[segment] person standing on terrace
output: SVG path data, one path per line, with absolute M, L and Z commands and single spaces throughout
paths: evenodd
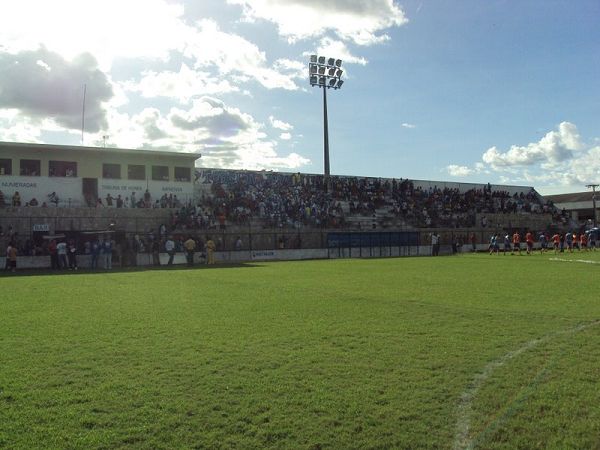
M 207 265 L 211 265 L 215 264 L 214 256 L 214 252 L 216 248 L 216 246 L 213 240 L 209 237 L 207 237 L 206 244 L 205 244 L 207 255 Z

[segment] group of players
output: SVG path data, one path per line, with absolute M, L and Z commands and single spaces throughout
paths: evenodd
M 555 253 L 563 252 L 565 251 L 572 252 L 576 249 L 580 251 L 595 251 L 597 247 L 598 234 L 598 230 L 594 229 L 586 232 L 579 233 L 566 232 L 568 233 L 556 233 L 550 237 L 546 232 L 541 232 L 538 237 L 540 244 L 540 252 L 543 253 L 549 250 L 548 245 L 551 242 Z M 505 255 L 510 252 L 511 255 L 517 253 L 521 255 L 521 251 L 522 238 L 520 232 L 516 231 L 511 235 L 508 233 L 504 236 L 503 241 L 504 246 L 503 251 Z M 534 247 L 534 234 L 529 230 L 525 235 L 524 240 L 526 252 L 529 256 L 533 253 Z M 499 254 L 500 250 L 499 234 L 495 234 L 490 237 L 489 250 L 489 254 Z

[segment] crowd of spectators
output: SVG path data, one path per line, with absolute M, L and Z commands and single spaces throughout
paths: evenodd
M 200 252 L 200 258 L 206 258 L 205 249 L 209 248 L 213 251 L 220 251 L 225 250 L 224 242 L 221 236 L 217 236 L 213 242 L 209 236 L 176 234 L 166 233 L 166 226 L 162 225 L 156 233 L 152 230 L 142 234 L 125 234 L 116 235 L 112 232 L 105 231 L 91 234 L 72 233 L 68 237 L 63 234 L 39 236 L 35 238 L 20 236 L 10 225 L 6 231 L 0 225 L 0 248 L 7 248 L 7 259 L 9 250 L 13 250 L 20 256 L 50 256 L 50 268 L 54 270 L 76 270 L 80 267 L 77 257 L 81 255 L 89 256 L 83 268 L 100 269 L 111 269 L 114 261 L 119 266 L 136 266 L 136 254 L 151 254 L 155 265 L 160 265 L 159 258 L 160 253 L 168 253 L 171 257 L 177 253 L 186 253 L 193 242 L 193 248 Z M 240 237 L 236 238 L 234 250 L 241 250 L 245 248 Z M 8 262 L 5 269 L 10 269 Z
M 504 190 L 494 190 L 488 183 L 463 192 L 457 188 L 432 186 L 426 188 L 408 179 L 388 179 L 332 176 L 327 179 L 319 175 L 209 169 L 196 172 L 196 182 L 204 186 L 202 197 L 194 201 L 181 202 L 173 193 L 154 200 L 148 190 L 137 196 L 135 191 L 125 197 L 108 195 L 95 201 L 95 207 L 124 208 L 170 208 L 171 216 L 167 226 L 169 230 L 198 230 L 225 229 L 227 225 L 245 226 L 250 224 L 267 228 L 346 228 L 356 226 L 355 218 L 366 217 L 373 218 L 373 224 L 382 218 L 417 227 L 443 227 L 452 228 L 485 225 L 476 223 L 476 215 L 511 213 L 552 213 L 555 221 L 565 223 L 566 216 L 548 203 L 544 203 L 533 189 L 526 192 L 510 193 Z M 41 206 L 58 205 L 58 196 L 53 191 Z M 10 200 L 13 206 L 21 206 L 20 194 L 16 191 Z M 7 204 L 5 197 L 0 191 L 0 207 Z M 26 206 L 40 205 L 35 199 Z
M 522 192 L 511 194 L 502 190 L 493 190 L 489 184 L 480 188 L 475 188 L 462 192 L 457 188 L 441 188 L 434 186 L 428 189 L 415 188 L 413 182 L 406 180 L 399 183 L 392 182 L 391 194 L 393 201 L 393 210 L 396 216 L 407 218 L 409 222 L 417 226 L 434 227 L 470 227 L 478 225 L 486 226 L 485 223 L 475 224 L 476 214 L 497 214 L 526 213 L 531 214 L 552 212 L 554 208 L 551 204 L 544 203 L 534 190 L 530 189 L 527 193 Z
M 135 190 L 128 196 L 123 197 L 118 193 L 116 197 L 108 193 L 105 198 L 98 197 L 97 199 L 88 195 L 86 202 L 88 206 L 100 208 L 104 207 L 125 208 L 180 208 L 184 205 L 177 197 L 177 195 L 164 193 L 159 199 L 153 199 L 149 191 L 147 189 L 144 193 L 136 197 Z M 0 208 L 9 207 L 36 207 L 38 206 L 43 207 L 65 205 L 69 205 L 69 202 L 60 198 L 55 191 L 48 194 L 40 201 L 33 196 L 29 201 L 24 201 L 19 191 L 15 191 L 12 196 L 6 195 L 0 189 Z
M 153 199 L 148 189 L 141 195 L 137 197 L 134 190 L 131 195 L 123 197 L 119 194 L 115 197 L 108 193 L 105 198 L 98 197 L 94 204 L 93 199 L 87 199 L 88 206 L 94 206 L 97 208 L 152 208 L 156 209 L 161 208 L 182 208 L 182 202 L 172 193 L 168 195 L 165 192 L 159 199 Z
M 197 182 L 204 183 L 210 186 L 210 194 L 203 197 L 197 206 L 183 207 L 172 219 L 171 227 L 198 228 L 211 228 L 224 227 L 226 223 L 243 226 L 255 218 L 265 227 L 309 227 L 343 228 L 351 224 L 350 218 L 360 216 L 374 217 L 378 213 L 401 220 L 416 227 L 469 227 L 479 225 L 475 223 L 476 214 L 519 213 L 535 214 L 552 212 L 558 219 L 560 215 L 551 204 L 543 202 L 534 190 L 511 194 L 507 191 L 493 190 L 490 184 L 462 192 L 457 188 L 431 186 L 425 189 L 408 179 L 391 179 L 344 177 L 330 177 L 328 183 L 322 175 L 291 174 L 222 170 L 211 170 L 197 172 Z

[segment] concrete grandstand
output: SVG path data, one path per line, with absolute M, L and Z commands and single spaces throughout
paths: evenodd
M 159 153 L 100 149 L 77 153 L 77 147 L 51 148 L 19 144 L 44 155 L 35 167 L 37 173 L 16 174 L 14 167 L 31 168 L 31 155 L 8 153 L 6 144 L 0 157 L 4 169 L 0 178 L 0 240 L 3 246 L 11 239 L 18 245 L 21 257 L 46 257 L 48 240 L 53 236 L 77 240 L 81 255 L 85 255 L 85 241 L 110 230 L 117 243 L 117 257 L 122 264 L 151 264 L 149 254 L 157 241 L 162 252 L 166 236 L 173 235 L 178 242 L 191 235 L 198 240 L 200 249 L 209 234 L 217 241 L 217 259 L 232 260 L 364 256 L 397 256 L 407 254 L 429 254 L 431 232 L 439 234 L 446 253 L 476 241 L 478 247 L 486 247 L 490 233 L 516 229 L 540 231 L 574 226 L 553 205 L 537 193 L 533 187 L 347 176 L 325 176 L 312 174 L 216 169 L 183 170 L 199 156 Z M 46 181 L 59 189 L 64 183 L 77 184 L 73 196 L 78 200 L 51 202 Z M 83 180 L 93 177 L 103 190 L 95 201 L 86 200 Z M 87 160 L 73 166 L 56 164 L 56 154 L 65 154 L 64 161 L 76 161 L 79 156 Z M 34 205 L 28 197 L 15 200 L 16 192 L 26 184 L 28 196 L 39 199 Z M 123 188 L 123 198 L 111 195 L 113 186 Z M 142 191 L 133 205 L 130 194 L 136 189 Z M 156 185 L 145 192 L 136 185 L 141 183 Z M 136 172 L 141 166 L 147 175 L 145 180 Z M 168 190 L 178 186 L 180 197 Z M 165 167 L 162 174 L 156 171 L 159 164 Z M 160 158 L 161 163 L 152 163 L 151 158 Z

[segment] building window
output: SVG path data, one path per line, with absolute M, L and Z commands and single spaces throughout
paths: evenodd
M 143 165 L 128 165 L 128 179 L 131 180 L 144 180 L 146 179 L 145 170 L 145 166 Z
M 121 166 L 118 164 L 103 164 L 103 178 L 112 179 L 120 179 L 121 177 Z
M 77 177 L 77 162 L 59 161 L 49 161 L 49 177 Z
M 191 180 L 191 169 L 187 167 L 175 167 L 174 172 L 175 177 L 175 181 L 186 182 L 192 181 Z
M 11 175 L 12 173 L 12 160 L 10 159 L 0 159 L 0 175 Z
M 40 160 L 33 160 L 22 159 L 20 162 L 20 175 L 25 176 L 40 176 L 40 166 L 41 168 Z
M 152 166 L 152 179 L 156 181 L 169 181 L 169 173 L 168 166 Z

